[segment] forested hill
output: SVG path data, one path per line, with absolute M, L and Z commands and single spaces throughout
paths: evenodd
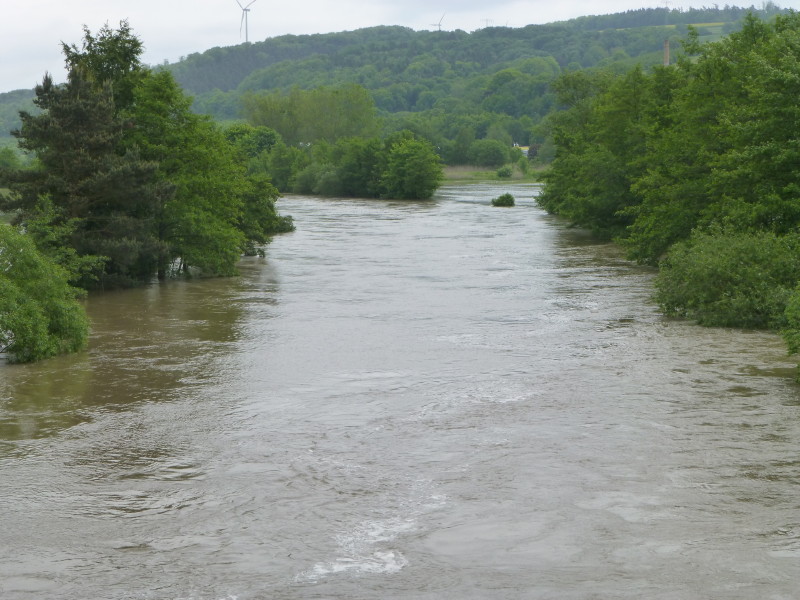
M 531 25 L 521 28 L 489 27 L 470 33 L 462 31 L 419 31 L 397 26 L 373 27 L 346 32 L 297 36 L 287 35 L 268 39 L 262 42 L 213 49 L 191 55 L 168 68 L 189 93 L 199 94 L 216 89 L 227 91 L 235 89 L 275 88 L 296 84 L 304 87 L 333 80 L 375 80 L 375 72 L 399 75 L 411 71 L 420 75 L 435 75 L 437 66 L 462 67 L 462 71 L 497 70 L 507 63 L 526 58 L 552 56 L 562 68 L 570 64 L 588 68 L 611 57 L 636 57 L 660 51 L 667 25 L 669 36 L 680 37 L 688 24 L 707 24 L 728 31 L 750 11 L 765 17 L 780 11 L 769 2 L 763 9 L 733 7 L 685 10 L 643 9 L 608 15 L 582 17 L 569 21 L 545 25 Z
M 412 83 L 444 77 L 466 78 L 478 74 L 493 73 L 526 59 L 552 57 L 561 69 L 569 66 L 585 68 L 604 63 L 631 60 L 653 63 L 659 62 L 665 35 L 677 41 L 683 37 L 689 24 L 701 25 L 701 34 L 717 37 L 730 31 L 750 11 L 765 19 L 781 9 L 768 2 L 762 9 L 733 7 L 685 10 L 643 9 L 602 16 L 588 16 L 549 25 L 531 25 L 521 28 L 489 27 L 470 33 L 462 31 L 416 31 L 402 27 L 382 26 L 346 32 L 298 36 L 286 35 L 259 42 L 209 50 L 191 55 L 169 67 L 180 84 L 192 94 L 201 95 L 217 90 L 224 92 L 266 89 L 270 90 L 347 83 L 356 83 L 375 90 L 401 82 Z
M 661 63 L 664 38 L 669 38 L 676 49 L 690 24 L 696 26 L 703 41 L 714 40 L 736 29 L 746 14 L 752 12 L 764 20 L 783 10 L 768 1 L 761 9 L 731 7 L 682 10 L 642 9 L 601 16 L 588 16 L 557 23 L 516 28 L 489 27 L 469 33 L 462 31 L 419 31 L 397 26 L 381 26 L 346 32 L 309 35 L 284 35 L 260 42 L 208 49 L 161 68 L 169 69 L 184 89 L 195 97 L 195 109 L 223 120 L 241 117 L 241 95 L 248 91 L 285 91 L 294 87 L 307 89 L 355 83 L 369 90 L 382 113 L 423 112 L 437 107 L 452 112 L 486 112 L 537 121 L 553 109 L 553 96 L 545 88 L 563 70 L 606 66 L 619 71 L 640 63 L 646 66 Z M 7 132 L 19 126 L 17 111 L 31 109 L 32 90 L 0 94 L 0 146 L 12 144 Z

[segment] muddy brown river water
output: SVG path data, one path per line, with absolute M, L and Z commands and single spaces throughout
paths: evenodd
M 298 231 L 275 239 L 265 259 L 245 259 L 240 278 L 178 282 L 89 297 L 92 343 L 88 352 L 31 365 L 0 365 L 0 596 L 3 600 L 502 599 L 800 599 L 800 386 L 780 338 L 770 334 L 704 328 L 662 318 L 650 301 L 653 272 L 624 261 L 616 247 L 595 242 L 535 207 L 536 186 L 445 186 L 431 202 L 395 202 L 294 197 L 281 199 L 281 211 L 294 216 Z M 513 209 L 492 208 L 488 200 L 508 190 L 518 199 Z

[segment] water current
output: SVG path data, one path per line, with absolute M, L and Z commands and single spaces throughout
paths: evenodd
M 86 301 L 93 325 L 90 350 L 28 366 L 0 365 L 0 596 L 3 600 L 504 599 L 800 599 L 800 387 L 794 383 L 795 366 L 777 335 L 707 328 L 663 318 L 651 302 L 653 271 L 627 263 L 613 245 L 600 244 L 535 207 L 536 186 L 484 185 L 443 187 L 431 202 L 400 202 L 291 197 L 280 200 L 280 211 L 294 216 L 298 231 L 274 239 L 265 258 L 244 259 L 240 278 L 170 282 L 141 289 L 93 295 Z M 509 190 L 518 200 L 515 208 L 492 208 L 490 199 Z

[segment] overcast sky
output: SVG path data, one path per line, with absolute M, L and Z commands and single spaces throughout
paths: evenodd
M 0 92 L 33 87 L 49 71 L 57 81 L 64 81 L 63 61 L 59 42 L 79 43 L 82 37 L 82 26 L 87 25 L 94 33 L 107 22 L 114 27 L 125 18 L 145 45 L 143 62 L 153 65 L 218 46 L 230 46 L 245 42 L 245 33 L 240 28 L 243 13 L 236 0 L 4 0 L 0 16 Z M 584 15 L 613 13 L 631 9 L 665 7 L 665 0 L 372 0 L 255 0 L 249 7 L 248 20 L 249 40 L 253 42 L 285 34 L 304 34 L 351 30 L 376 25 L 401 25 L 416 29 L 437 29 L 473 31 L 489 25 L 516 27 L 553 22 Z M 669 0 L 669 8 L 714 6 L 714 0 Z M 761 0 L 736 1 L 727 0 L 718 4 L 762 6 Z M 778 6 L 796 8 L 800 0 L 777 0 Z M 252 0 L 239 0 L 246 7 Z

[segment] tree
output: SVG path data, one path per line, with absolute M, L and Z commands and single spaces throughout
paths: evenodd
M 39 114 L 21 113 L 22 128 L 14 133 L 23 149 L 34 152 L 38 159 L 36 168 L 9 174 L 11 196 L 0 202 L 0 208 L 17 211 L 16 222 L 24 225 L 39 222 L 45 214 L 53 220 L 47 226 L 69 232 L 60 242 L 72 248 L 78 256 L 86 259 L 83 264 L 103 265 L 102 271 L 73 273 L 84 287 L 131 285 L 148 279 L 154 265 L 153 255 L 159 245 L 150 228 L 154 208 L 165 191 L 154 185 L 156 164 L 141 159 L 135 148 L 122 149 L 124 123 L 115 113 L 111 83 L 97 85 L 83 67 L 77 67 L 69 72 L 66 85 L 56 86 L 48 75 L 36 89 L 36 105 L 43 111 Z M 52 210 L 41 211 L 43 199 L 52 206 Z
M 129 108 L 133 102 L 134 90 L 139 80 L 148 70 L 139 62 L 144 48 L 142 41 L 134 35 L 127 20 L 122 20 L 117 30 L 113 30 L 107 23 L 94 35 L 85 25 L 83 38 L 80 49 L 74 44 L 61 43 L 68 72 L 78 70 L 88 75 L 96 86 L 101 87 L 111 82 L 115 112 Z
M 77 291 L 68 284 L 66 271 L 39 253 L 30 237 L 22 234 L 7 225 L 0 225 L 0 352 L 7 352 L 9 360 L 16 362 L 27 362 L 85 348 L 88 337 L 88 320 L 82 307 L 77 301 Z
M 383 149 L 380 141 L 376 138 L 365 139 L 359 138 L 349 138 L 338 141 L 336 149 L 337 158 L 336 165 L 336 171 L 341 184 L 341 191 L 344 195 L 354 197 L 374 197 L 379 194 L 380 176 L 380 160 Z
M 382 195 L 389 198 L 404 199 L 427 199 L 431 197 L 437 188 L 443 176 L 442 167 L 438 156 L 432 146 L 426 141 L 410 138 L 406 138 L 388 147 L 386 167 L 381 176 Z
M 487 167 L 497 167 L 501 166 L 509 161 L 509 150 L 510 146 L 496 139 L 483 139 L 476 140 L 470 145 L 468 153 L 468 160 L 470 164 Z
M 141 155 L 157 165 L 157 175 L 162 184 L 174 186 L 174 193 L 157 207 L 154 217 L 154 230 L 162 249 L 157 267 L 159 277 L 163 279 L 173 265 L 186 272 L 193 266 L 208 275 L 229 275 L 235 273 L 235 264 L 248 241 L 240 226 L 243 213 L 243 196 L 249 192 L 244 165 L 239 162 L 235 148 L 208 118 L 191 112 L 191 100 L 180 90 L 170 73 L 165 71 L 146 75 L 135 90 L 133 108 L 127 113 L 133 125 L 124 141 L 129 148 L 137 148 Z

